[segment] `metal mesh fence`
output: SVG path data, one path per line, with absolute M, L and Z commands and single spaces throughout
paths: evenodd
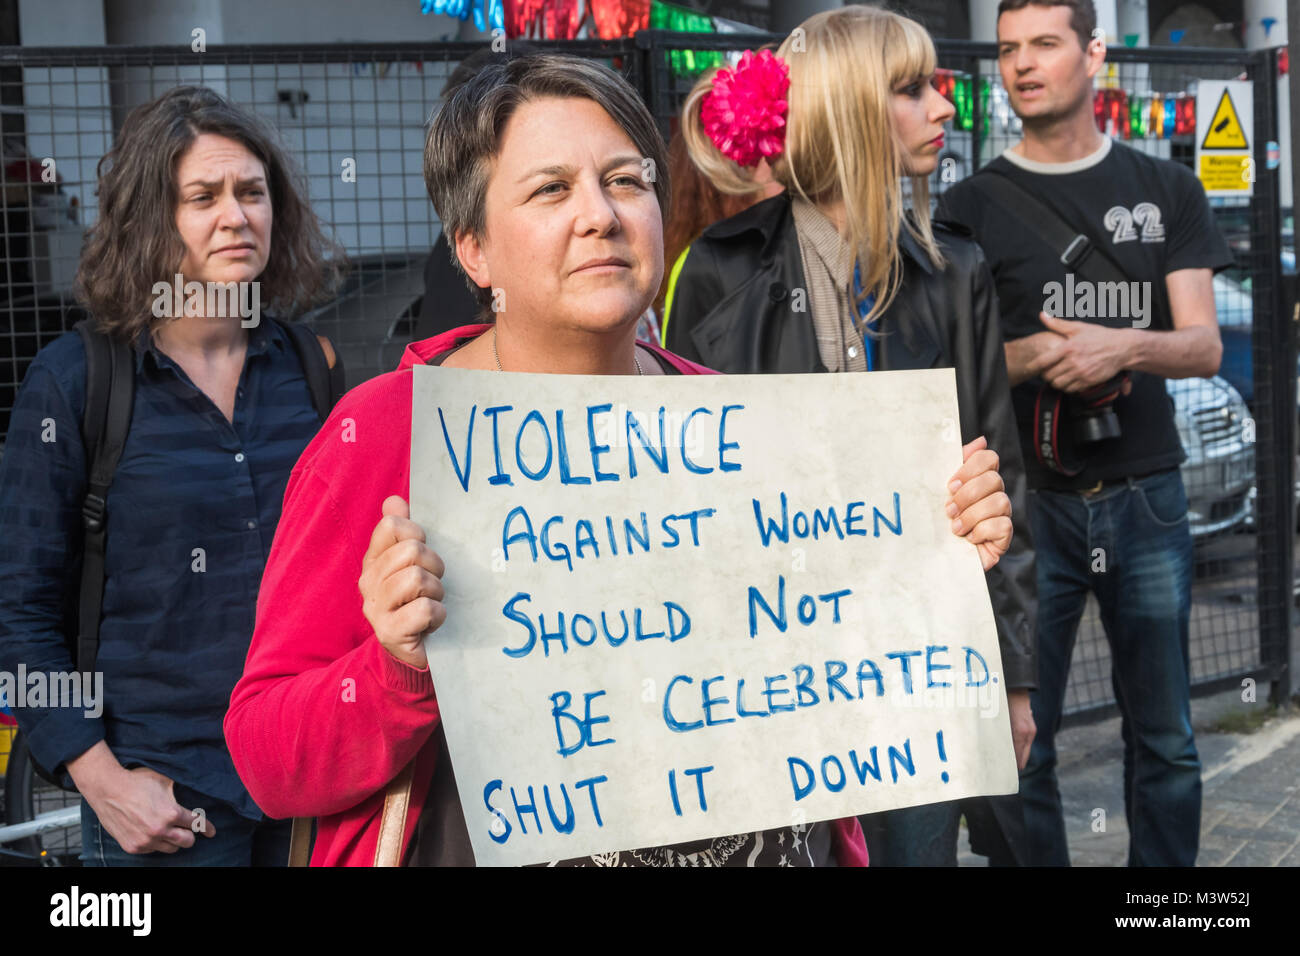
M 1296 409 L 1293 389 L 1295 362 L 1276 292 L 1281 253 L 1275 176 L 1259 176 L 1252 199 L 1211 199 L 1216 222 L 1237 261 L 1213 279 L 1213 295 L 1224 348 L 1219 376 L 1167 381 L 1166 386 L 1186 458 L 1180 469 L 1188 498 L 1194 552 L 1189 657 L 1193 685 L 1202 692 L 1276 675 L 1286 659 L 1280 644 L 1288 625 L 1264 626 L 1261 614 L 1284 614 L 1290 605 L 1290 543 L 1297 523 L 1290 477 L 1274 485 L 1280 464 L 1290 476 Z M 1199 80 L 1246 78 L 1255 81 L 1257 154 L 1276 134 L 1276 116 L 1269 108 L 1278 70 L 1270 55 L 1243 53 L 1222 56 L 1191 51 L 1115 51 L 1097 81 L 1097 111 L 1108 133 L 1141 152 L 1193 166 L 1195 89 Z M 1019 139 L 1019 124 L 1011 112 L 995 64 L 967 45 L 941 45 L 940 61 L 971 87 L 970 105 L 964 144 L 956 144 L 966 173 L 991 160 Z M 1067 714 L 1101 718 L 1115 710 L 1110 649 L 1095 600 L 1090 597 L 1077 633 L 1066 700 Z M 1291 396 L 1284 418 L 1271 400 L 1280 391 Z M 946 187 L 941 170 L 933 186 L 938 193 Z
M 1252 206 L 1275 204 L 1276 198 L 1257 187 L 1255 199 L 1212 199 L 1215 218 L 1237 262 L 1213 278 L 1213 293 L 1225 352 L 1218 377 L 1169 380 L 1166 385 L 1186 458 L 1181 468 L 1195 549 L 1189 651 L 1192 680 L 1203 691 L 1271 670 L 1272 655 L 1260 627 L 1261 589 L 1266 589 L 1257 525 L 1279 502 L 1261 502 L 1254 464 L 1268 408 L 1255 408 L 1256 378 L 1293 377 L 1278 353 L 1256 354 L 1253 342 L 1256 319 L 1275 324 L 1280 317 L 1254 294 L 1262 281 L 1266 288 L 1279 260 L 1278 238 L 1252 219 Z M 1118 51 L 1097 78 L 1097 109 L 1108 132 L 1136 150 L 1193 166 L 1195 125 L 1167 120 L 1170 113 L 1194 108 L 1197 81 L 1266 75 L 1267 59 L 1199 59 L 1192 51 L 1162 58 L 1159 51 Z M 1019 124 L 1010 108 L 995 63 L 954 45 L 942 51 L 941 60 L 971 92 L 964 137 L 954 144 L 965 175 L 992 159 L 1019 140 Z M 1111 652 L 1095 598 L 1089 597 L 1075 643 L 1066 700 L 1067 713 L 1100 717 L 1115 710 Z M 1273 116 L 1259 116 L 1257 138 L 1273 139 L 1276 127 Z M 1278 444 L 1264 444 L 1261 459 L 1271 463 Z M 935 191 L 944 190 L 943 175 L 936 174 Z M 1290 527 L 1296 523 L 1287 507 Z
M 335 299 L 303 317 L 340 347 L 351 386 L 394 367 L 411 333 L 411 308 L 423 294 L 423 267 L 440 229 L 421 176 L 425 126 L 452 69 L 482 44 L 423 44 L 217 48 L 198 55 L 185 48 L 11 48 L 0 51 L 0 101 L 6 104 L 0 158 L 5 213 L 0 258 L 5 289 L 0 304 L 0 439 L 6 433 L 16 391 L 36 351 L 83 317 L 73 298 L 73 282 L 84 232 L 97 220 L 96 167 L 130 110 L 177 85 L 207 85 L 271 122 L 301 170 L 313 208 L 346 251 L 350 269 Z M 577 41 L 564 44 L 534 44 L 598 59 L 631 75 L 630 44 Z
M 1259 175 L 1252 200 L 1212 200 L 1215 219 L 1237 260 L 1214 279 L 1214 297 L 1225 350 L 1220 376 L 1169 381 L 1167 390 L 1187 459 L 1181 467 L 1195 549 L 1189 653 L 1193 686 L 1199 694 L 1253 680 L 1275 680 L 1284 671 L 1291 623 L 1293 537 L 1297 526 L 1293 477 L 1296 363 L 1280 292 L 1281 223 L 1275 176 Z M 1276 138 L 1274 51 L 1112 50 L 1097 81 L 1099 114 L 1109 134 L 1148 154 L 1193 166 L 1194 100 L 1197 80 L 1248 79 L 1254 82 L 1257 169 L 1265 169 L 1265 142 Z M 1021 130 L 1001 83 L 993 45 L 939 40 L 939 88 L 955 103 L 956 112 L 930 192 L 935 197 L 1018 142 Z M 666 136 L 674 133 L 679 108 L 700 71 L 717 64 L 719 54 L 780 44 L 780 36 L 695 36 L 687 34 L 641 34 L 637 41 L 647 52 L 646 75 L 652 80 L 648 100 Z M 1066 712 L 1073 720 L 1098 719 L 1116 711 L 1110 651 L 1095 598 L 1089 597 L 1078 629 L 1066 698 Z M 1181 111 L 1193 110 L 1191 132 L 1178 119 Z
M 425 125 L 451 71 L 478 44 L 386 44 L 382 45 L 213 48 L 199 58 L 187 48 L 0 49 L 4 225 L 0 245 L 5 290 L 0 297 L 0 440 L 5 432 L 17 388 L 36 351 L 80 318 L 71 290 L 82 236 L 96 218 L 95 168 L 129 109 L 180 83 L 206 84 L 275 124 L 303 172 L 313 207 L 347 251 L 351 268 L 335 299 L 305 317 L 335 342 L 347 365 L 349 386 L 394 367 L 412 334 L 428 256 L 439 229 L 420 174 Z M 1127 93 L 1126 118 L 1154 92 L 1181 102 L 1197 79 L 1244 76 L 1254 81 L 1259 181 L 1249 202 L 1216 202 L 1215 216 L 1236 257 L 1235 266 L 1215 278 L 1214 294 L 1226 352 L 1220 377 L 1173 382 L 1169 389 L 1187 459 L 1182 467 L 1196 543 L 1190 659 L 1197 690 L 1278 677 L 1290 643 L 1295 516 L 1294 503 L 1295 357 L 1281 302 L 1280 233 L 1275 174 L 1265 172 L 1263 142 L 1275 138 L 1275 53 L 1122 50 L 1114 52 L 1099 86 Z M 650 31 L 624 42 L 580 41 L 539 46 L 599 59 L 624 73 L 642 92 L 667 137 L 697 71 L 731 52 L 778 40 L 768 36 L 675 34 Z M 942 80 L 959 109 L 932 192 L 973 172 L 1019 138 L 988 46 L 940 40 Z M 1113 707 L 1110 654 L 1094 603 L 1089 603 L 1076 642 L 1066 706 L 1077 716 L 1102 716 Z M 1189 135 L 1147 136 L 1132 121 L 1112 128 L 1134 148 L 1190 165 L 1193 146 Z

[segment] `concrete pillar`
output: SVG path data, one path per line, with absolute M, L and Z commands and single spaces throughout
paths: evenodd
M 970 0 L 969 6 L 970 16 L 970 39 L 980 42 L 994 42 L 996 38 L 996 23 L 999 0 Z M 1098 18 L 1098 25 L 1106 31 L 1108 44 L 1117 42 L 1117 25 L 1116 0 L 1094 0 Z M 1145 7 L 1145 0 L 1140 1 Z
M 1116 0 L 1093 0 L 1097 16 L 1097 25 L 1104 33 L 1104 38 L 1108 47 L 1120 46 Z M 1112 62 L 1106 62 L 1093 80 L 1096 88 L 1123 88 L 1128 80 L 1128 72 L 1120 70 L 1119 65 Z
M 208 47 L 223 43 L 222 0 L 103 0 L 108 43 L 115 45 L 159 45 L 180 46 L 192 49 L 174 65 L 157 65 L 150 67 L 119 67 L 111 70 L 114 122 L 119 128 L 128 113 L 137 106 L 156 98 L 172 86 L 189 84 L 205 86 L 223 94 L 227 93 L 227 72 L 224 67 L 204 64 L 204 53 L 192 50 L 198 38 Z M 203 30 L 197 39 L 194 30 Z
M 81 0 L 19 0 L 19 35 L 23 46 L 102 45 L 105 41 L 105 24 L 103 12 L 96 4 L 88 4 Z
M 1010 113 L 1005 91 L 1002 87 L 997 61 L 989 59 L 980 59 L 978 66 L 979 74 L 990 81 L 994 115 L 983 143 L 976 143 L 969 134 L 952 135 L 953 147 L 967 154 L 966 159 L 968 163 L 963 175 L 973 172 L 976 165 L 985 164 L 1020 139 L 1020 123 Z M 969 37 L 972 41 L 992 43 L 997 41 L 996 31 L 998 0 L 969 0 Z M 1009 120 L 1008 129 L 1004 132 L 999 116 L 1006 116 Z
M 1149 0 L 1117 0 L 1117 42 L 1121 45 L 1126 45 L 1126 37 L 1137 36 L 1134 46 L 1143 47 L 1149 45 Z
M 1107 45 L 1117 45 L 1120 41 L 1118 25 L 1117 0 L 1094 0 L 1097 17 L 1097 25 L 1105 31 Z
M 996 29 L 997 11 L 999 0 L 970 0 L 969 7 L 970 31 L 970 40 L 978 42 L 996 42 Z
M 1245 22 L 1245 46 L 1249 49 L 1285 45 L 1288 41 L 1287 7 L 1284 0 L 1244 0 L 1243 11 Z
M 1108 39 L 1108 43 L 1121 47 L 1128 47 L 1127 38 L 1136 37 L 1133 48 L 1141 48 L 1149 46 L 1149 0 L 1117 0 L 1117 34 L 1114 42 Z M 1125 65 L 1120 72 L 1122 86 L 1133 92 L 1144 92 L 1150 88 L 1150 68 L 1148 64 Z
M 205 31 L 207 44 L 212 45 L 222 43 L 222 0 L 105 0 L 104 6 L 108 43 L 113 44 L 129 44 L 190 45 L 192 38 L 192 29 L 201 28 Z
M 1288 45 L 1287 5 L 1284 0 L 1244 0 L 1245 46 L 1250 49 Z M 1281 205 L 1284 209 L 1293 206 L 1292 164 L 1290 122 L 1290 96 L 1289 85 L 1285 77 L 1278 77 L 1278 107 L 1279 127 L 1277 141 L 1281 146 L 1280 182 L 1279 187 Z
M 769 10 L 772 21 L 771 30 L 776 33 L 787 33 L 811 16 L 822 11 L 838 8 L 845 5 L 841 0 L 770 0 Z

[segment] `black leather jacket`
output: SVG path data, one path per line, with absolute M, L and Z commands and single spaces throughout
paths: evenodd
M 1037 681 L 1035 629 L 1036 594 L 1034 558 L 1027 517 L 1026 480 L 1009 389 L 993 279 L 982 252 L 963 227 L 936 222 L 934 232 L 948 265 L 938 271 L 906 230 L 901 233 L 904 269 L 901 287 L 878 325 L 885 334 L 878 344 L 882 370 L 955 368 L 963 444 L 983 434 L 1000 458 L 1000 471 L 1012 502 L 1014 535 L 1010 550 L 987 575 L 999 636 L 1006 688 L 1033 688 Z M 807 289 L 789 196 L 781 193 L 707 229 L 691 246 L 678 278 L 667 323 L 667 348 L 722 373 L 803 373 L 828 371 L 820 358 L 810 312 L 791 309 L 791 290 Z

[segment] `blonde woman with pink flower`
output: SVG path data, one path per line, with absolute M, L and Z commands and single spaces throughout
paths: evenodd
M 693 161 L 723 192 L 743 194 L 753 191 L 752 170 L 764 162 L 784 191 L 706 229 L 679 264 L 665 321 L 668 349 L 724 373 L 856 372 L 954 367 L 966 456 L 1000 456 L 1000 471 L 1013 516 L 983 522 L 993 496 L 964 511 L 948 505 L 954 528 L 980 549 L 995 610 L 1016 755 L 1023 768 L 1035 731 L 1028 698 L 1036 680 L 1033 555 L 1026 515 L 1026 484 L 1005 366 L 993 281 L 982 252 L 961 227 L 931 221 L 928 180 L 938 164 L 953 107 L 932 86 L 937 57 L 930 36 L 913 20 L 875 7 L 851 6 L 817 14 L 796 28 L 777 50 L 748 53 L 685 104 L 682 127 Z M 873 864 L 955 864 L 958 821 L 966 813 L 973 837 L 989 833 L 988 843 L 975 848 L 1003 863 L 1020 862 L 1016 837 L 1023 826 L 1018 797 L 939 804 L 863 817 Z

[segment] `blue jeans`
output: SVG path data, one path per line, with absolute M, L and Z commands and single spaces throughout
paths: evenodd
M 1112 658 L 1112 683 L 1123 722 L 1125 812 L 1129 830 L 1129 866 L 1194 865 L 1198 848 L 1201 802 L 1201 770 L 1190 721 L 1189 627 L 1193 549 L 1187 518 L 1188 502 L 1177 468 L 1084 495 L 1076 492 L 1031 491 L 1029 515 L 1037 554 L 1039 683 L 1030 700 L 1038 730 L 1020 783 L 1032 865 L 1069 865 L 1066 829 L 1056 775 L 1055 735 L 1059 729 L 1072 651 L 1088 591 L 1095 593 Z
M 948 801 L 859 816 L 868 847 L 871 866 L 957 866 L 957 854 L 961 801 Z
M 1022 806 L 1018 793 L 991 797 L 975 797 L 862 815 L 859 819 L 868 847 L 871 866 L 901 866 L 954 867 L 958 865 L 958 838 L 961 816 L 966 817 L 971 853 L 987 857 L 989 866 L 1019 866 L 1025 863 L 1025 838 Z
M 104 828 L 87 802 L 82 799 L 82 863 L 88 867 L 257 866 L 287 866 L 291 820 L 252 820 L 240 815 L 231 807 L 176 783 L 173 790 L 177 802 L 190 809 L 202 808 L 217 832 L 212 838 L 197 834 L 193 847 L 179 849 L 175 853 L 153 852 L 145 854 L 128 854 Z

